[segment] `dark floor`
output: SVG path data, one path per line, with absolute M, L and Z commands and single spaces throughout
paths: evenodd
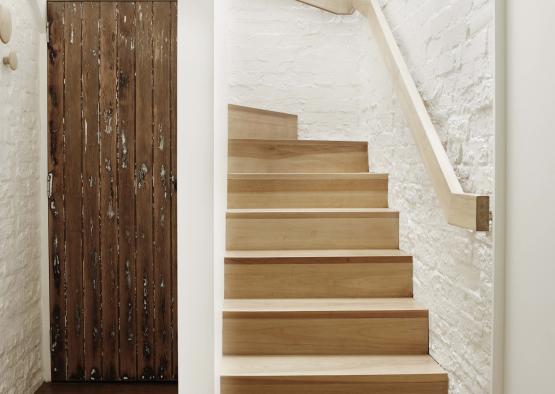
M 163 383 L 159 384 L 131 383 L 114 384 L 98 383 L 44 383 L 35 394 L 178 394 L 178 384 L 167 384 Z

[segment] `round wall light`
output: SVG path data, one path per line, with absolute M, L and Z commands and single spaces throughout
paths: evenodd
M 12 24 L 11 15 L 8 9 L 4 6 L 0 5 L 0 40 L 6 44 L 10 41 L 12 33 Z

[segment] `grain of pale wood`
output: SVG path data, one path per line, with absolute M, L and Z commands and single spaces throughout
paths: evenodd
M 223 309 L 224 317 L 272 318 L 281 317 L 299 318 L 328 316 L 333 317 L 350 317 L 354 318 L 375 317 L 427 317 L 429 312 L 411 298 L 328 298 L 324 299 L 314 298 L 306 299 L 225 299 Z
M 168 379 L 172 373 L 172 356 L 171 301 L 172 297 L 171 288 L 172 279 L 171 237 L 171 182 L 170 178 L 171 170 L 171 155 L 170 72 L 170 63 L 171 49 L 170 45 L 171 23 L 171 9 L 169 3 L 153 3 L 153 43 L 154 49 L 153 67 L 154 89 L 153 96 L 154 148 L 154 211 L 154 291 L 155 313 L 155 346 L 154 359 L 155 375 L 157 379 Z
M 390 263 L 394 262 L 405 263 L 409 263 L 413 261 L 411 256 L 398 249 L 321 249 L 319 250 L 230 250 L 226 251 L 225 256 L 226 263 L 239 264 L 259 263 L 261 258 L 268 264 L 290 263 L 311 263 L 342 262 L 346 263 L 365 262 L 370 259 L 375 263 Z
M 66 296 L 65 292 L 66 264 L 65 241 L 64 168 L 65 163 L 64 156 L 64 62 L 65 52 L 64 27 L 63 23 L 65 10 L 64 4 L 47 4 L 48 31 L 49 35 L 48 46 L 48 166 L 50 182 L 50 192 L 48 198 L 49 248 L 50 308 L 50 324 L 51 376 L 53 381 L 66 380 L 66 320 Z
M 137 236 L 136 251 L 137 273 L 137 336 L 137 349 L 138 377 L 142 380 L 154 379 L 154 310 L 153 285 L 154 281 L 153 214 L 153 119 L 152 111 L 153 105 L 153 79 L 152 58 L 153 54 L 152 39 L 152 3 L 136 3 L 136 50 L 136 97 L 141 97 L 136 103 L 136 124 L 137 128 L 136 145 L 136 230 Z
M 117 56 L 118 128 L 118 159 L 117 172 L 118 186 L 119 242 L 118 282 L 119 296 L 119 378 L 126 380 L 133 380 L 137 379 L 136 344 L 136 330 L 137 326 L 136 315 L 136 275 L 135 248 L 136 238 L 135 215 L 135 131 L 135 5 L 131 3 L 120 3 L 118 9 Z
M 432 381 L 446 381 L 447 377 L 445 371 L 428 355 L 400 355 L 396 356 L 366 355 L 338 356 L 334 355 L 312 356 L 224 356 L 222 362 L 222 376 L 236 378 L 264 377 L 285 378 L 303 377 L 317 379 L 326 379 L 330 382 L 334 379 L 347 379 L 354 378 L 360 381 L 387 381 L 392 382 L 401 381 L 407 377 L 419 382 Z
M 239 379 L 226 377 L 221 379 L 221 394 L 287 394 L 291 393 L 302 394 L 366 394 L 370 393 L 375 394 L 448 394 L 448 382 L 413 382 L 410 378 L 403 382 L 368 382 L 365 378 L 354 377 L 347 379 L 338 379 L 334 378 L 326 379 L 320 377 L 292 379 L 284 378 L 275 379 L 269 378 L 247 378 Z
M 249 355 L 326 354 L 426 354 L 428 347 L 428 312 L 411 299 L 280 299 L 234 300 L 225 300 L 224 307 L 223 340 L 224 354 Z
M 83 135 L 81 113 L 82 108 L 81 95 L 81 37 L 82 5 L 78 3 L 73 4 L 65 3 L 65 93 L 65 155 L 64 160 L 68 164 L 65 169 L 66 238 L 67 268 L 67 317 L 67 355 L 68 380 L 79 381 L 85 379 L 84 362 L 84 321 L 83 298 L 83 266 L 82 262 L 83 254 L 82 241 L 83 237 L 82 208 L 82 147 Z
M 417 354 L 428 354 L 428 317 L 365 317 L 361 315 L 345 316 L 340 313 L 334 316 L 333 311 L 326 315 L 319 313 L 307 314 L 306 317 L 288 315 L 262 318 L 254 316 L 258 312 L 252 312 L 253 317 L 248 317 L 244 314 L 236 317 L 223 317 L 223 352 L 227 355 L 268 355 L 339 354 L 349 355 L 360 354 L 400 355 Z
M 227 214 L 227 250 L 307 249 L 397 249 L 399 245 L 399 223 L 398 212 L 386 209 L 318 210 L 229 210 Z
M 228 208 L 356 208 L 388 208 L 388 176 L 383 174 L 355 173 L 346 173 L 342 174 L 228 174 Z
M 228 165 L 230 173 L 333 173 L 356 172 L 368 172 L 368 151 L 366 142 L 316 141 L 257 140 L 239 139 L 231 139 L 229 143 L 229 150 Z
M 228 109 L 228 136 L 232 139 L 256 139 L 279 140 L 297 140 L 298 119 L 297 115 L 295 115 L 229 104 Z
M 342 355 L 306 356 L 294 355 L 292 356 L 224 356 L 222 362 L 222 376 L 221 381 L 222 393 L 231 394 L 260 393 L 283 394 L 289 393 L 316 394 L 324 393 L 331 394 L 342 394 L 346 393 L 361 394 L 373 393 L 382 394 L 447 394 L 447 375 L 431 357 L 426 355 L 379 356 Z
M 225 298 L 293 298 L 388 297 L 412 297 L 412 263 L 374 263 L 369 259 L 362 263 L 355 263 L 343 262 L 341 258 L 332 263 L 315 262 L 303 264 L 302 260 L 289 264 L 285 263 L 271 264 L 261 259 L 258 263 L 242 264 L 234 264 L 226 263 L 225 268 Z
M 99 98 L 99 31 L 98 24 L 100 5 L 93 3 L 84 3 L 83 8 L 82 31 L 82 114 L 83 142 L 82 147 L 83 169 L 83 246 L 84 302 L 85 380 L 97 380 L 101 378 L 102 362 L 101 320 L 101 278 L 100 255 L 100 239 L 99 235 L 100 227 L 100 176 L 99 172 L 100 164 L 100 146 L 98 114 Z
M 222 362 L 222 392 L 227 394 L 262 393 L 283 394 L 288 393 L 317 394 L 321 393 L 334 394 L 352 393 L 357 394 L 377 393 L 382 394 L 447 394 L 447 375 L 430 356 L 335 356 L 331 355 L 317 356 L 296 356 L 224 356 Z
M 119 375 L 119 366 L 118 350 L 119 346 L 118 323 L 118 289 L 118 225 L 117 218 L 118 212 L 117 151 L 118 119 L 116 90 L 117 82 L 117 8 L 115 3 L 100 4 L 100 18 L 99 22 L 100 30 L 100 103 L 99 107 L 101 150 L 101 253 L 102 275 L 102 344 L 103 352 L 102 377 L 106 380 L 116 380 Z

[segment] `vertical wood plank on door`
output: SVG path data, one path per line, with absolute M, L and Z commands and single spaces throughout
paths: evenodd
M 166 2 L 153 2 L 154 75 L 154 186 L 154 260 L 155 288 L 154 292 L 155 302 L 155 370 L 157 379 L 168 379 L 172 371 L 171 334 L 171 228 L 170 173 L 171 169 L 170 126 L 170 52 L 171 4 Z
M 83 3 L 82 39 L 82 125 L 83 195 L 82 199 L 83 225 L 84 328 L 85 354 L 85 380 L 100 380 L 102 350 L 101 337 L 101 295 L 99 221 L 100 208 L 99 195 L 99 152 L 100 154 L 98 113 L 99 97 L 99 68 L 98 64 L 99 38 L 98 24 L 99 16 L 99 3 L 88 3 Z
M 135 45 L 136 65 L 136 153 L 136 227 L 137 235 L 136 252 L 137 274 L 137 321 L 138 325 L 137 352 L 138 375 L 140 380 L 150 380 L 155 378 L 154 363 L 154 338 L 153 259 L 154 255 L 153 244 L 153 218 L 152 214 L 153 194 L 153 121 L 152 108 L 153 76 L 152 59 L 153 53 L 152 30 L 152 3 L 140 2 L 136 4 L 136 41 Z
M 77 381 L 84 379 L 84 357 L 83 280 L 82 251 L 82 219 L 81 215 L 82 203 L 82 163 L 81 150 L 82 144 L 81 111 L 81 33 L 82 7 L 81 3 L 69 2 L 65 4 L 65 97 L 68 98 L 65 103 L 65 162 L 71 164 L 65 167 L 66 227 L 67 276 L 67 314 L 68 380 Z
M 102 372 L 102 380 L 115 380 L 119 377 L 118 362 L 118 242 L 117 229 L 117 111 L 116 90 L 117 77 L 116 73 L 117 47 L 117 3 L 100 3 L 100 100 L 99 107 L 101 146 L 101 236 L 102 298 L 102 347 L 103 351 Z
M 136 284 L 135 249 L 136 236 L 135 225 L 135 188 L 134 184 L 135 164 L 135 3 L 120 3 L 118 17 L 118 132 L 118 163 L 119 261 L 119 300 L 120 308 L 119 319 L 120 325 L 119 330 L 120 378 L 126 380 L 135 380 L 137 376 L 136 363 Z
M 62 381 L 66 379 L 66 373 L 65 320 L 66 316 L 65 289 L 66 260 L 65 255 L 65 222 L 64 199 L 64 55 L 64 19 L 65 7 L 63 3 L 56 4 L 48 3 L 47 8 L 47 16 L 49 29 L 48 52 L 48 142 L 49 150 L 48 155 L 49 189 L 48 201 L 49 205 L 49 240 L 50 312 L 51 368 L 53 381 Z
M 171 177 L 172 185 L 171 194 L 171 209 L 172 213 L 171 218 L 171 240 L 172 244 L 171 253 L 171 267 L 172 287 L 171 291 L 172 301 L 172 367 L 171 379 L 178 380 L 178 364 L 177 360 L 178 356 L 177 329 L 177 3 L 171 3 L 171 54 L 170 58 L 171 66 L 171 78 L 170 82 L 171 100 L 171 104 L 170 108 L 171 112 Z

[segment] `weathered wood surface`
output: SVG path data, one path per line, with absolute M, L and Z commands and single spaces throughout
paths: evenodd
M 119 4 L 117 48 L 118 52 L 118 67 L 117 80 L 118 102 L 118 181 L 119 245 L 119 328 L 120 376 L 124 379 L 135 380 L 137 376 L 136 365 L 136 295 L 135 244 L 136 235 L 135 222 L 135 195 L 134 191 L 135 163 L 135 14 L 135 6 L 131 3 Z
M 114 379 L 117 375 L 118 358 L 117 325 L 117 301 L 118 245 L 118 223 L 117 214 L 118 210 L 117 189 L 117 109 L 116 86 L 117 77 L 116 73 L 117 47 L 114 33 L 117 29 L 116 4 L 101 4 L 100 11 L 100 103 L 99 111 L 101 139 L 101 255 L 102 277 L 102 334 L 103 354 L 102 379 Z
M 83 3 L 82 34 L 82 124 L 83 200 L 83 247 L 84 287 L 85 363 L 85 379 L 90 380 L 97 380 L 100 376 L 102 350 L 101 345 L 101 317 L 100 244 L 99 235 L 100 227 L 99 214 L 99 164 L 100 140 L 98 116 L 99 94 L 99 66 L 98 62 L 99 48 L 99 31 L 98 27 L 99 9 L 98 4 L 90 3 Z
M 81 3 L 66 3 L 65 8 L 65 112 L 65 193 L 66 217 L 66 290 L 67 315 L 66 319 L 67 341 L 67 380 L 84 380 L 84 351 L 83 347 L 84 337 L 83 294 L 83 270 L 82 259 L 83 255 L 82 196 L 82 139 L 83 135 L 81 111 L 81 33 L 82 7 Z
M 48 150 L 48 160 L 49 238 L 50 243 L 49 260 L 50 292 L 50 328 L 52 380 L 57 381 L 66 379 L 65 318 L 66 314 L 65 291 L 66 264 L 65 242 L 64 169 L 64 79 L 65 51 L 64 26 L 61 22 L 64 18 L 65 8 L 64 4 L 48 4 L 47 13 L 50 36 L 48 47 Z
M 154 80 L 154 137 L 154 236 L 155 255 L 154 278 L 155 289 L 154 293 L 155 301 L 155 370 L 157 379 L 167 379 L 171 373 L 171 261 L 171 203 L 170 198 L 171 190 L 170 177 L 171 165 L 170 95 L 170 58 L 171 8 L 165 3 L 153 3 L 153 14 Z
M 136 146 L 136 220 L 137 242 L 136 248 L 138 312 L 137 318 L 138 324 L 138 347 L 137 351 L 138 363 L 138 372 L 140 379 L 147 380 L 154 379 L 154 338 L 153 269 L 153 232 L 152 209 L 153 183 L 153 141 L 152 92 L 153 88 L 152 69 L 152 3 L 137 3 L 136 10 L 137 31 L 136 48 L 136 96 L 142 98 L 136 102 L 136 123 L 137 127 Z M 147 211 L 151 214 L 146 215 L 140 214 Z
M 118 2 L 88 1 L 84 2 L 48 2 L 49 39 L 48 97 L 49 145 L 49 211 L 52 378 L 57 381 L 177 380 L 176 255 L 176 76 L 176 45 L 177 7 L 175 2 Z

